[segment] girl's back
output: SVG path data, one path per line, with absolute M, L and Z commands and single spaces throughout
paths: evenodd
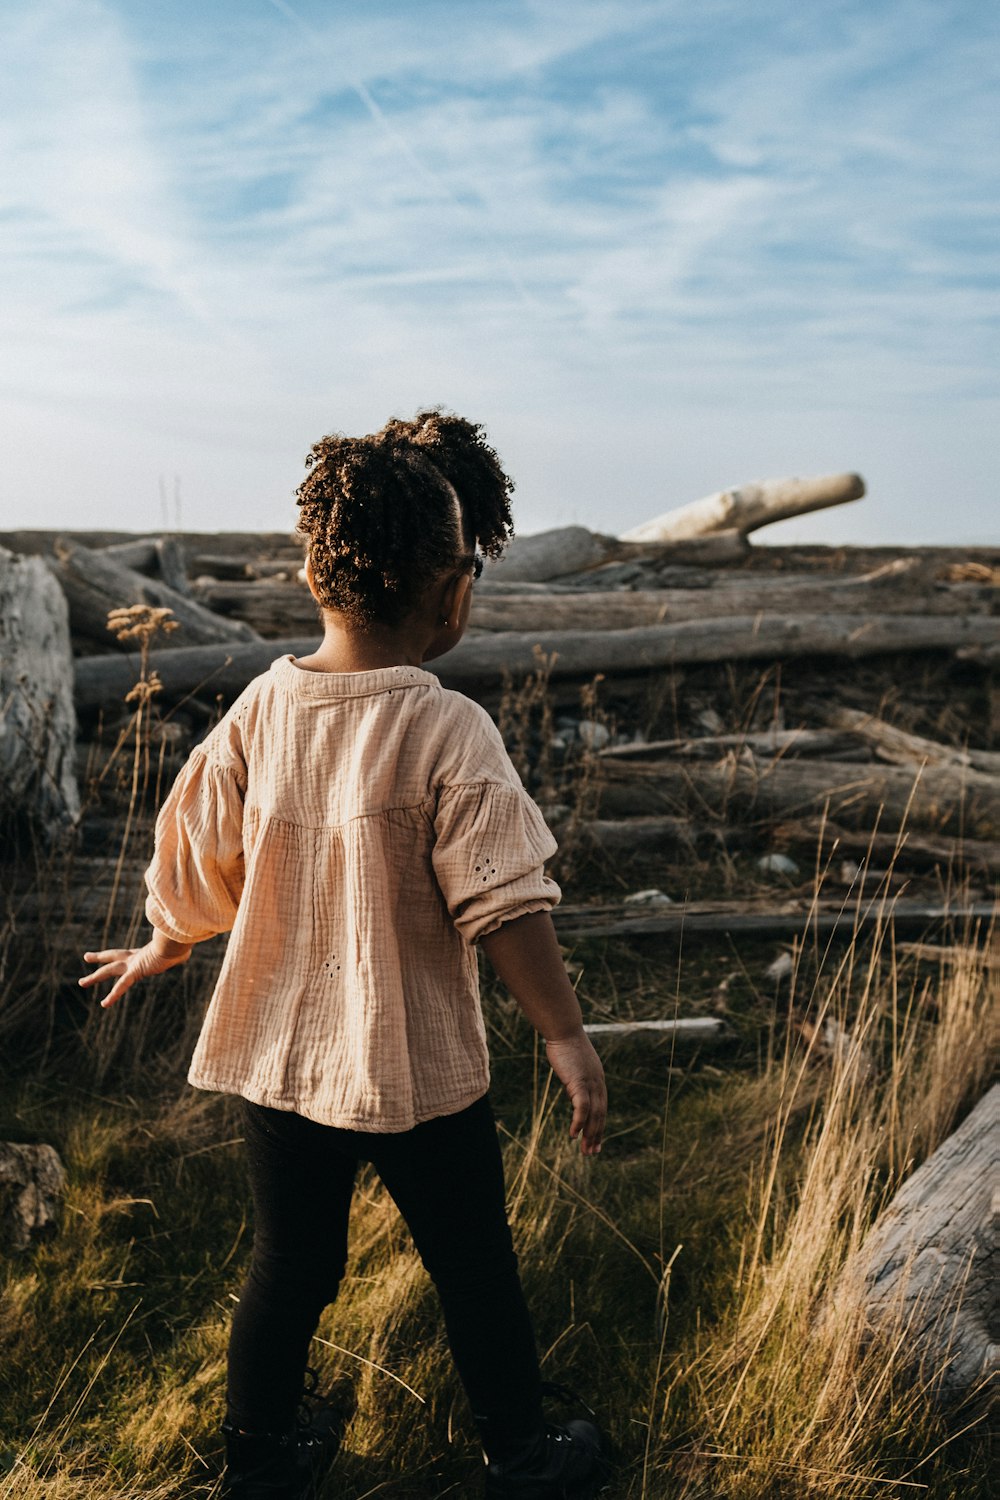
M 397 1131 L 463 1108 L 485 1093 L 490 1078 L 473 943 L 506 920 L 555 905 L 560 889 L 540 868 L 557 848 L 533 801 L 526 795 L 490 716 L 470 699 L 442 688 L 435 674 L 406 665 L 351 673 L 308 671 L 286 655 L 252 683 L 189 760 L 160 813 L 146 909 L 151 924 L 179 939 L 196 938 L 208 912 L 213 930 L 232 929 L 226 956 L 188 1077 L 196 1087 L 236 1091 L 255 1102 L 296 1111 L 323 1123 L 361 1130 Z

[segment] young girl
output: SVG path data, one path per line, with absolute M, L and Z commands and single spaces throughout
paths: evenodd
M 496 558 L 512 533 L 508 480 L 479 426 L 429 410 L 359 440 L 329 435 L 313 446 L 299 493 L 308 583 L 322 611 L 324 641 L 311 656 L 282 656 L 247 688 L 184 765 L 158 816 L 145 911 L 154 931 L 145 947 L 85 953 L 97 967 L 80 985 L 115 981 L 101 1005 L 110 1007 L 138 980 L 187 961 L 194 943 L 232 931 L 188 1075 L 193 1086 L 241 1095 L 256 1222 L 252 1260 L 230 1333 L 226 1422 L 228 1493 L 246 1500 L 297 1496 L 309 1482 L 295 1423 L 311 1337 L 345 1270 L 351 1186 L 359 1160 L 372 1162 L 403 1216 L 441 1299 L 451 1351 L 483 1440 L 488 1497 L 590 1497 L 606 1472 L 599 1429 L 584 1420 L 556 1428 L 542 1417 L 540 1371 L 506 1215 L 501 1156 L 488 1098 L 489 1070 L 474 945 L 480 945 L 536 1030 L 573 1107 L 570 1131 L 588 1157 L 600 1151 L 606 1111 L 604 1078 L 561 958 L 550 913 L 561 893 L 542 867 L 557 847 L 485 710 L 422 668 L 457 644 L 466 629 L 482 551 Z

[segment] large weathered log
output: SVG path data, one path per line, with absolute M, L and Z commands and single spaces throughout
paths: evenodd
M 269 579 L 254 579 L 211 581 L 200 579 L 193 584 L 193 596 L 208 609 L 227 618 L 237 618 L 252 626 L 263 638 L 279 639 L 284 636 L 306 634 L 310 631 L 323 631 L 319 621 L 319 608 L 305 584 L 296 581 L 276 582 Z
M 57 1233 L 61 1215 L 66 1172 L 52 1145 L 0 1142 L 0 1247 L 10 1253 L 19 1253 Z
M 940 923 L 987 923 L 995 913 L 994 903 L 970 903 L 963 905 L 900 899 L 874 899 L 845 910 L 842 903 L 795 898 L 777 907 L 751 902 L 694 902 L 674 905 L 640 914 L 622 905 L 555 907 L 552 916 L 561 942 L 608 936 L 719 937 L 735 936 L 797 938 L 805 934 L 850 936 L 853 931 L 891 923 L 897 933 L 918 935 Z
M 776 848 L 808 846 L 824 860 L 834 854 L 851 856 L 857 860 L 874 858 L 886 864 L 895 860 L 902 868 L 918 870 L 965 870 L 989 873 L 1000 872 L 1000 842 L 963 837 L 936 837 L 908 828 L 902 832 L 881 831 L 875 832 L 852 830 L 832 821 L 816 818 L 779 823 L 771 828 L 770 839 Z
M 780 520 L 858 499 L 865 494 L 865 483 L 858 474 L 846 473 L 809 478 L 789 478 L 754 482 L 714 494 L 663 514 L 622 534 L 622 540 L 667 542 L 733 528 L 746 533 Z
M 738 530 L 721 530 L 711 536 L 696 536 L 679 539 L 667 547 L 655 539 L 653 545 L 633 543 L 578 526 L 569 526 L 513 539 L 500 559 L 487 561 L 483 579 L 487 587 L 517 582 L 536 583 L 594 573 L 609 575 L 605 586 L 617 586 L 620 580 L 620 565 L 648 562 L 660 566 L 668 562 L 682 566 L 718 566 L 740 561 L 749 553 L 750 545 Z
M 794 849 L 826 863 L 833 855 L 853 857 L 857 862 L 874 860 L 909 871 L 949 870 L 991 874 L 1000 873 L 1000 842 L 961 838 L 933 837 L 908 829 L 903 833 L 857 831 L 818 817 L 772 824 L 765 818 L 769 847 L 780 850 Z M 745 848 L 754 831 L 746 825 L 708 824 L 688 817 L 650 815 L 609 819 L 594 818 L 574 826 L 572 836 L 580 845 L 619 859 L 654 854 L 683 865 L 694 849 L 704 853 L 719 848 L 732 853 Z M 552 827 L 561 841 L 568 825 L 554 819 Z
M 1000 619 L 982 617 L 842 616 L 764 617 L 698 621 L 617 631 L 510 633 L 493 636 L 467 636 L 453 651 L 426 666 L 448 686 L 469 690 L 482 685 L 495 686 L 506 672 L 516 679 L 538 670 L 537 647 L 551 660 L 551 679 L 590 678 L 596 673 L 634 675 L 648 670 L 690 663 L 826 654 L 857 658 L 879 653 L 954 648 L 962 642 L 1000 637 Z M 318 634 L 309 639 L 272 640 L 225 651 L 189 647 L 151 653 L 168 696 L 186 692 L 204 683 L 227 696 L 234 696 L 281 653 L 305 654 L 316 649 Z M 130 683 L 129 670 L 122 658 L 81 658 L 77 663 L 77 706 L 92 707 L 120 696 Z
M 26 813 L 44 829 L 74 821 L 80 811 L 74 757 L 76 726 L 73 698 L 74 679 L 66 602 L 61 591 L 40 558 L 18 558 L 0 547 L 0 804 L 5 812 L 15 808 Z
M 473 632 L 552 630 L 612 630 L 663 623 L 766 614 L 830 614 L 845 609 L 853 613 L 988 614 L 992 611 L 992 591 L 978 583 L 957 583 L 928 587 L 907 565 L 901 570 L 890 566 L 859 577 L 738 575 L 726 581 L 717 574 L 707 573 L 700 587 L 596 587 L 592 590 L 554 592 L 551 586 L 482 581 L 475 592 L 470 627 Z M 193 586 L 194 597 L 217 613 L 242 619 L 267 638 L 303 633 L 314 627 L 318 610 L 305 585 L 293 579 L 227 577 L 222 580 L 199 578 Z M 587 575 L 599 586 L 606 568 Z M 657 575 L 650 575 L 646 582 L 655 585 Z M 264 568 L 280 568 L 282 564 L 264 564 Z
M 1000 1173 L 1000 1084 L 991 1089 L 962 1124 L 908 1179 L 875 1225 L 840 1287 L 855 1287 L 873 1333 L 888 1337 L 944 1404 L 968 1402 L 985 1406 L 992 1396 L 988 1388 L 1000 1369 L 1000 1224 L 995 1197 Z
M 801 817 L 824 813 L 850 826 L 915 825 L 940 832 L 960 830 L 971 836 L 994 841 L 1000 832 L 1000 783 L 997 778 L 963 768 L 899 768 L 880 764 L 848 765 L 833 761 L 782 758 L 761 767 L 741 759 L 721 765 L 664 763 L 647 766 L 601 761 L 603 782 L 598 791 L 598 815 L 611 818 L 666 813 L 677 815 L 694 808 L 702 818 L 707 808 L 725 822 L 727 810 L 739 808 L 744 815 L 769 818 Z
M 696 736 L 609 746 L 599 752 L 600 758 L 622 762 L 656 761 L 666 759 L 719 759 L 727 751 L 748 752 L 771 759 L 777 756 L 806 756 L 836 758 L 857 748 L 857 739 L 850 731 L 816 730 L 805 728 L 794 728 L 730 734 Z
M 56 560 L 50 564 L 68 599 L 71 628 L 75 634 L 105 643 L 111 640 L 107 630 L 107 616 L 110 610 L 136 604 L 147 604 L 171 609 L 181 627 L 166 642 L 183 641 L 188 647 L 226 642 L 251 642 L 258 639 L 256 632 L 245 623 L 223 619 L 164 583 L 147 577 L 121 564 L 107 554 L 95 552 L 65 540 L 56 544 Z
M 483 576 L 490 578 L 541 582 L 553 578 L 582 571 L 598 565 L 616 554 L 616 538 L 592 532 L 583 526 L 567 526 L 527 536 L 518 536 L 513 539 L 500 559 L 487 560 Z
M 187 577 L 183 551 L 176 537 L 168 535 L 158 537 L 147 537 L 124 543 L 117 543 L 101 550 L 102 555 L 126 567 L 149 576 L 157 576 L 170 587 L 188 597 L 191 593 Z

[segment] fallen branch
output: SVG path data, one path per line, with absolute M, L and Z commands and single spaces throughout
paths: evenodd
M 1000 775 L 1000 753 L 972 748 L 960 748 L 944 744 L 903 730 L 874 715 L 848 707 L 834 706 L 826 718 L 831 727 L 847 730 L 868 742 L 883 760 L 896 765 L 917 765 L 924 764 L 942 766 L 971 767 L 987 774 Z
M 55 560 L 49 560 L 49 565 L 68 599 L 71 633 L 107 644 L 111 639 L 107 630 L 107 617 L 110 610 L 136 604 L 170 608 L 181 627 L 171 639 L 181 638 L 190 648 L 228 642 L 251 642 L 258 639 L 255 630 L 241 622 L 224 620 L 167 584 L 147 577 L 125 566 L 106 553 L 95 552 L 72 542 L 57 540 Z M 169 646 L 157 653 L 161 658 L 169 655 L 174 648 Z

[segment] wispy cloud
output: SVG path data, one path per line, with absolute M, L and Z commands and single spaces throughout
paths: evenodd
M 921 437 L 947 416 L 955 441 L 991 386 L 996 352 L 984 314 L 996 273 L 984 39 L 996 27 L 987 8 L 869 0 L 824 12 L 782 0 L 635 0 L 501 0 L 487 8 L 446 3 L 327 6 L 314 0 L 133 7 L 111 0 L 38 0 L 9 24 L 0 72 L 5 107 L 2 275 L 17 292 L 4 317 L 0 385 L 29 417 L 20 429 L 34 442 L 46 411 L 75 414 L 75 457 L 88 485 L 153 486 L 163 464 L 201 474 L 202 486 L 279 523 L 299 456 L 320 426 L 367 426 L 436 398 L 485 418 L 521 464 L 529 527 L 574 514 L 600 526 L 609 483 L 629 451 L 627 499 L 613 508 L 617 526 L 675 499 L 761 471 L 814 466 L 879 463 L 873 404 Z M 2 503 L 36 506 L 32 456 L 14 456 Z M 122 464 L 91 473 L 103 430 Z M 669 470 L 664 469 L 662 424 L 676 412 Z

